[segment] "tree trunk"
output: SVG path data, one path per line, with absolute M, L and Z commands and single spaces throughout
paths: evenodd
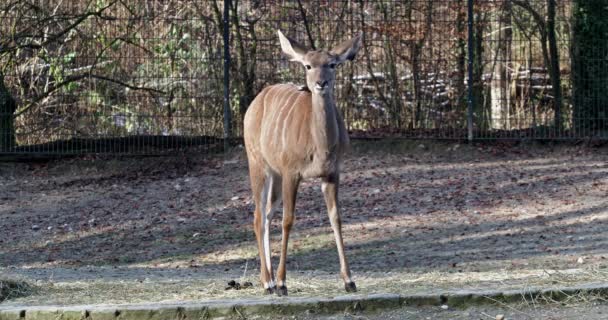
M 387 43 L 385 51 L 388 62 L 387 66 L 388 68 L 388 76 L 390 80 L 391 84 L 390 90 L 391 96 L 391 114 L 392 122 L 390 125 L 395 128 L 402 128 L 402 122 L 401 122 L 403 111 L 400 86 L 397 68 L 394 55 L 394 47 L 392 44 L 390 39 L 387 39 Z
M 473 94 L 474 104 L 473 109 L 477 128 L 484 130 L 488 129 L 490 125 L 490 119 L 491 113 L 488 107 L 492 107 L 487 102 L 484 87 L 483 73 L 484 65 L 484 32 L 485 16 L 481 13 L 477 13 L 475 21 L 474 47 L 473 82 Z
M 493 129 L 507 129 L 509 125 L 510 89 L 509 91 L 510 79 L 508 68 L 510 61 L 511 44 L 512 40 L 511 19 L 511 1 L 504 1 L 501 11 L 494 27 L 495 32 L 498 36 L 496 47 L 496 53 L 494 58 L 492 82 L 491 83 L 491 121 Z
M 422 99 L 420 85 L 420 66 L 419 61 L 420 49 L 418 43 L 412 43 L 412 69 L 413 78 L 414 100 L 414 106 L 415 104 L 414 114 L 413 118 L 414 122 L 413 128 L 418 128 L 422 126 Z
M 554 97 L 554 117 L 555 127 L 558 132 L 562 129 L 562 97 L 559 52 L 557 46 L 557 42 L 555 26 L 556 6 L 556 0 L 547 0 L 547 10 L 548 14 L 547 25 L 547 35 L 549 47 L 550 63 L 549 69 Z
M 463 9 L 467 6 L 462 0 L 458 0 L 458 8 L 459 12 L 457 18 L 457 31 L 458 41 L 457 48 L 455 89 L 456 107 L 457 114 L 465 115 L 467 107 L 467 93 L 465 83 L 467 45 L 466 40 L 466 11 Z
M 412 68 L 414 84 L 415 106 L 415 113 L 414 117 L 415 121 L 415 127 L 421 128 L 425 126 L 422 111 L 422 103 L 423 98 L 421 92 L 421 82 L 420 73 L 424 71 L 425 73 L 425 80 L 428 80 L 428 72 L 422 69 L 421 63 L 422 53 L 424 47 L 432 28 L 433 16 L 433 4 L 432 0 L 428 0 L 426 4 L 425 26 L 423 36 L 417 41 L 413 43 L 412 58 Z
M 573 124 L 578 136 L 583 136 L 601 133 L 598 131 L 607 129 L 608 107 L 608 59 L 606 55 L 608 51 L 608 25 L 605 21 L 608 14 L 608 8 L 604 0 L 576 0 L 573 12 L 574 17 L 571 53 L 572 63 L 573 99 L 574 107 Z
M 511 63 L 512 57 L 513 28 L 512 21 L 512 5 L 511 1 L 505 1 L 504 28 L 505 62 L 504 67 L 505 67 L 502 80 L 503 82 L 501 86 L 503 98 L 505 98 L 504 103 L 505 108 L 503 111 L 505 129 L 511 129 L 511 110 L 512 106 L 511 102 L 511 90 L 512 78 L 511 76 L 513 68 Z
M 16 144 L 14 120 L 14 113 L 16 109 L 16 105 L 15 101 L 10 94 L 4 84 L 4 76 L 0 73 L 0 152 L 6 151 L 10 151 Z
M 534 9 L 528 1 L 514 0 L 510 1 L 521 7 L 530 13 L 535 21 L 536 21 L 541 40 L 541 45 L 542 55 L 545 65 L 549 72 L 550 79 L 552 86 L 552 92 L 554 96 L 554 124 L 557 131 L 561 130 L 562 122 L 562 100 L 560 71 L 559 54 L 557 46 L 557 40 L 555 28 L 556 4 L 556 0 L 547 0 L 547 17 L 546 21 L 540 13 Z

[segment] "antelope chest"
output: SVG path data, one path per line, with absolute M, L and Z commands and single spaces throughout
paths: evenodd
M 328 176 L 334 173 L 338 170 L 338 160 L 336 152 L 316 152 L 309 156 L 307 161 L 301 171 L 302 178 L 314 178 Z

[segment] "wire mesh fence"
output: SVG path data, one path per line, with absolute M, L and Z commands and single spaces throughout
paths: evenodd
M 222 127 L 222 46 L 221 25 L 213 19 L 213 8 L 207 2 L 130 0 L 126 1 L 75 1 L 45 0 L 41 1 L 11 1 L 2 8 L 2 57 L 7 66 L 3 72 L 5 85 L 16 103 L 14 110 L 5 110 L 4 118 L 12 117 L 12 128 L 3 128 L 4 152 L 88 153 L 93 152 L 155 152 L 193 146 L 201 146 L 207 149 L 221 147 Z
M 608 10 L 601 0 L 581 1 L 530 0 L 442 1 L 419 0 L 343 1 L 255 0 L 210 1 L 160 0 L 108 0 L 86 1 L 36 0 L 10 1 L 0 4 L 0 62 L 0 153 L 85 153 L 96 152 L 131 153 L 171 151 L 186 148 L 223 150 L 225 139 L 242 136 L 242 120 L 249 103 L 264 86 L 281 82 L 304 83 L 304 68 L 283 58 L 275 31 L 279 29 L 312 49 L 327 49 L 359 32 L 363 32 L 363 46 L 354 62 L 342 66 L 337 76 L 336 99 L 352 137 L 391 137 L 445 139 L 608 139 L 608 27 L 600 22 Z

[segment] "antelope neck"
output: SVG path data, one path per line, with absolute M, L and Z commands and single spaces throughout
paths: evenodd
M 312 94 L 312 111 L 311 134 L 317 150 L 317 152 L 323 153 L 330 152 L 337 143 L 338 139 L 337 122 L 335 111 L 335 104 L 333 94 L 331 91 L 324 95 L 314 92 Z

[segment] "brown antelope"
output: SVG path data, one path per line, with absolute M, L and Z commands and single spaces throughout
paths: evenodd
M 322 188 L 339 255 L 340 270 L 347 292 L 356 292 L 356 285 L 351 279 L 349 266 L 345 256 L 341 228 L 340 209 L 338 202 L 339 171 L 341 159 L 349 143 L 348 134 L 334 98 L 335 68 L 347 60 L 353 60 L 361 46 L 361 34 L 339 45 L 330 51 L 308 51 L 305 47 L 278 31 L 282 51 L 292 61 L 301 63 L 306 68 L 306 83 L 309 89 L 304 89 L 292 84 L 279 84 L 264 88 L 252 102 L 244 117 L 244 137 L 248 159 L 251 184 L 255 205 L 254 224 L 261 264 L 261 281 L 267 294 L 287 295 L 286 281 L 286 261 L 289 235 L 294 221 L 294 212 L 297 190 L 301 179 L 322 177 Z M 271 250 L 269 238 L 270 224 L 275 209 L 282 197 L 283 203 L 282 235 L 281 252 L 276 284 L 271 263 Z

